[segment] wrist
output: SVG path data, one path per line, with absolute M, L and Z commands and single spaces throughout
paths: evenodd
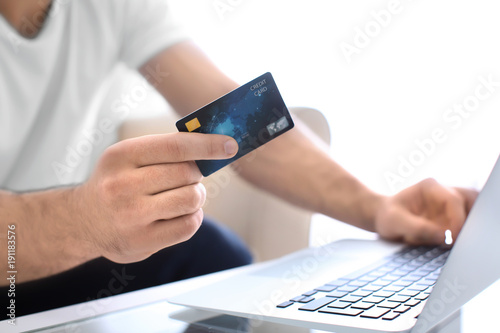
M 19 195 L 20 202 L 25 211 L 23 221 L 29 221 L 33 231 L 28 234 L 35 237 L 33 244 L 39 244 L 40 248 L 31 248 L 34 250 L 40 250 L 40 254 L 59 258 L 61 265 L 66 266 L 73 267 L 100 256 L 86 237 L 83 237 L 82 231 L 82 227 L 80 222 L 83 212 L 74 202 L 77 202 L 76 187 L 69 187 L 67 188 L 61 188 L 40 192 L 34 192 Z M 57 261 L 54 257 L 49 259 Z
M 344 181 L 342 186 L 337 185 L 336 187 L 329 188 L 327 192 L 326 201 L 323 207 L 319 212 L 338 220 L 345 222 L 362 229 L 373 232 L 376 232 L 376 219 L 380 210 L 385 204 L 387 197 L 372 191 L 353 177 L 349 177 Z
M 67 203 L 69 208 L 68 210 L 73 218 L 69 218 L 70 223 L 72 226 L 71 238 L 78 246 L 78 255 L 81 255 L 85 261 L 91 260 L 101 256 L 90 229 L 89 226 L 89 221 L 93 218 L 88 215 L 93 209 L 87 205 L 84 196 L 83 185 L 78 186 L 67 189 Z
M 360 227 L 364 229 L 372 232 L 376 232 L 376 221 L 378 213 L 385 203 L 389 197 L 370 191 L 368 191 L 362 195 L 359 201 L 360 211 Z

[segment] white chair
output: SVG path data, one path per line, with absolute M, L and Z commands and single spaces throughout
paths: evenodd
M 309 233 L 312 213 L 293 206 L 284 201 L 256 188 L 242 179 L 228 168 L 224 168 L 203 180 L 207 190 L 207 202 L 204 207 L 205 214 L 213 217 L 233 230 L 243 239 L 250 248 L 254 256 L 255 261 L 261 261 L 279 257 L 286 254 L 308 246 L 309 242 Z M 124 139 L 149 134 L 176 132 L 175 121 L 179 118 L 173 111 L 159 118 L 143 119 L 124 121 L 119 134 L 120 139 Z M 329 146 L 330 140 L 330 130 L 325 117 L 318 110 L 304 107 L 290 107 L 292 114 L 306 125 L 321 139 Z

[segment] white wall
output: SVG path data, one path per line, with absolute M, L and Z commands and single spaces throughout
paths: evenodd
M 173 12 L 189 31 L 195 40 L 223 70 L 242 84 L 266 71 L 272 71 L 287 105 L 302 105 L 315 107 L 327 114 L 333 135 L 332 154 L 335 159 L 374 190 L 388 194 L 393 193 L 422 179 L 432 177 L 445 184 L 481 188 L 500 151 L 500 84 L 491 88 L 491 93 L 481 86 L 480 76 L 500 83 L 499 6 L 496 1 L 369 0 L 343 1 L 323 0 L 170 0 Z M 329 234 L 338 237 L 374 237 L 349 226 L 335 223 L 321 216 L 315 216 L 310 243 L 317 245 L 323 242 L 321 235 Z M 463 107 L 463 102 L 471 104 L 461 117 L 457 112 L 456 105 Z M 400 177 L 390 185 L 387 173 Z M 431 147 L 429 141 L 435 132 L 436 143 Z M 413 165 L 403 167 L 402 158 Z M 418 147 L 416 140 L 425 146 L 427 150 Z M 477 88 L 482 100 L 475 98 Z
M 500 82 L 500 52 L 498 6 L 496 1 L 433 1 L 429 0 L 373 1 L 347 1 L 315 0 L 311 1 L 271 0 L 170 0 L 173 11 L 198 43 L 223 70 L 241 84 L 266 71 L 272 72 L 288 105 L 304 105 L 316 107 L 323 111 L 330 121 L 333 134 L 332 153 L 337 161 L 378 192 L 391 193 L 426 177 L 434 177 L 447 184 L 481 187 L 499 152 L 500 102 L 500 86 L 460 123 L 456 120 L 446 122 L 443 118 L 447 109 L 473 95 L 480 82 L 477 77 L 492 75 L 493 81 Z M 422 159 L 415 141 L 431 138 L 434 128 L 441 128 L 446 139 Z M 411 155 L 416 166 L 413 171 L 398 174 L 399 155 L 408 160 Z M 341 50 L 342 41 L 356 47 L 354 41 L 357 36 L 359 49 L 348 60 Z M 390 19 L 383 17 L 385 27 L 378 24 L 372 13 L 387 13 L 388 8 L 393 10 Z M 403 177 L 392 186 L 385 178 L 387 171 Z M 369 28 L 372 35 L 367 42 L 357 35 L 357 28 L 363 30 Z M 474 99 L 466 99 L 473 106 Z

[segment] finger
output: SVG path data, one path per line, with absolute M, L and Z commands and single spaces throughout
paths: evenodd
M 423 184 L 422 192 L 424 197 L 425 209 L 428 213 L 424 215 L 428 218 L 427 219 L 440 226 L 445 230 L 450 229 L 454 235 L 457 235 L 462 227 L 466 217 L 465 204 L 463 198 L 454 189 L 443 186 L 434 180 L 425 180 Z
M 152 195 L 168 190 L 175 189 L 184 186 L 199 183 L 203 177 L 195 163 L 195 162 L 191 161 L 187 162 L 151 165 L 139 168 L 133 170 L 130 180 L 131 183 L 136 184 L 133 188 L 140 189 L 143 194 Z
M 465 210 L 466 208 L 466 214 L 468 215 L 479 194 L 478 190 L 463 188 L 457 187 L 453 188 L 464 198 L 466 205 Z
M 238 144 L 234 139 L 228 136 L 215 134 L 189 133 L 171 133 L 169 134 L 153 135 L 145 136 L 123 141 L 119 143 L 119 149 L 123 149 L 122 153 L 132 163 L 136 166 L 143 166 L 157 164 L 209 159 L 227 159 L 232 157 L 238 152 Z
M 418 216 L 403 208 L 403 209 L 394 209 L 389 217 L 385 217 L 391 219 L 386 223 L 390 228 L 386 227 L 382 235 L 389 238 L 391 240 L 402 240 L 407 243 L 416 245 L 431 244 L 440 244 L 444 243 L 445 235 L 444 236 L 445 229 L 423 217 Z
M 422 217 L 417 216 L 413 215 L 408 215 L 410 216 L 406 216 L 406 227 L 404 231 L 403 237 L 405 242 L 414 245 L 439 245 L 445 243 L 445 233 L 446 229 L 439 225 Z
M 202 183 L 196 183 L 198 184 L 188 185 L 160 193 L 153 196 L 148 196 L 146 200 L 148 200 L 147 209 L 148 219 L 153 221 L 160 220 L 169 220 L 181 216 L 194 213 L 203 206 L 206 198 L 206 190 Z
M 193 213 L 169 220 L 163 221 L 158 221 L 150 225 L 151 232 L 155 235 L 156 241 L 159 246 L 169 246 L 186 241 L 194 235 L 201 225 L 203 218 L 203 210 L 199 209 Z
M 141 249 L 141 258 L 147 257 L 152 254 L 162 249 L 185 241 L 189 239 L 194 235 L 201 225 L 203 218 L 203 212 L 201 208 L 193 213 L 177 217 L 173 219 L 156 221 L 146 226 L 145 232 L 140 235 L 137 240 L 137 247 Z

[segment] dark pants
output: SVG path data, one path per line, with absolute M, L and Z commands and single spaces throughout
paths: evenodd
M 15 303 L 17 316 L 60 307 L 167 283 L 251 263 L 252 259 L 248 250 L 239 238 L 227 228 L 205 219 L 197 233 L 188 241 L 162 250 L 143 261 L 129 264 L 118 264 L 103 258 L 96 259 L 68 271 L 46 278 L 16 285 Z M 8 288 L 2 287 L 0 291 L 6 305 Z

